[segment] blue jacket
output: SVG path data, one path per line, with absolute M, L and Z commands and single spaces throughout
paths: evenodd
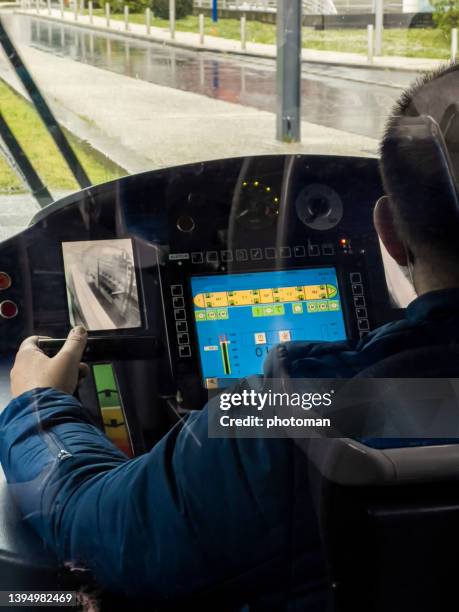
M 293 609 L 324 610 L 326 576 L 320 548 L 315 508 L 308 486 L 310 468 L 300 445 L 288 439 L 209 439 L 207 422 L 218 413 L 212 402 L 174 427 L 149 453 L 129 461 L 91 422 L 88 414 L 75 397 L 48 388 L 31 390 L 11 402 L 0 416 L 0 458 L 11 490 L 26 518 L 60 559 L 82 563 L 92 570 L 100 583 L 130 595 L 147 595 L 160 602 L 200 593 L 213 593 L 238 600 L 264 599 L 268 610 Z M 273 377 L 286 370 L 293 376 L 324 377 L 351 376 L 363 368 L 405 348 L 459 341 L 459 289 L 429 293 L 411 303 L 404 320 L 382 327 L 358 342 L 320 343 L 289 343 L 272 350 L 265 365 L 266 376 Z M 240 381 L 241 389 L 262 383 L 259 378 Z

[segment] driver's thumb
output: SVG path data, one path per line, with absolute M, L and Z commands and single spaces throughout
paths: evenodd
M 86 329 L 82 326 L 77 326 L 71 330 L 64 344 L 61 349 L 57 354 L 54 359 L 59 361 L 64 360 L 73 364 L 77 365 L 81 362 L 87 341 L 87 334 Z

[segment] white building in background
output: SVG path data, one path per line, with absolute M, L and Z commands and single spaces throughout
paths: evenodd
M 433 8 L 428 0 L 403 0 L 403 7 L 402 9 L 404 13 L 429 12 L 433 12 Z

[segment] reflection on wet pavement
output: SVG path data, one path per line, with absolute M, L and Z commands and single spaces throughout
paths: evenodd
M 24 16 L 16 15 L 10 19 L 20 20 L 21 41 L 34 47 L 111 71 L 157 84 L 196 93 L 210 97 L 273 112 L 276 108 L 276 78 L 274 61 L 240 58 L 230 58 L 217 54 L 184 50 L 153 43 L 131 40 L 113 35 L 106 35 L 70 26 Z M 414 79 L 416 75 L 412 73 L 341 67 L 317 64 L 308 64 L 303 67 L 302 90 L 302 118 L 307 121 L 361 135 L 378 138 L 383 128 L 385 117 L 404 86 Z

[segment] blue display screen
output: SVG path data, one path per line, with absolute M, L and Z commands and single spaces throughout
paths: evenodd
M 191 286 L 204 385 L 208 388 L 219 388 L 229 384 L 231 380 L 262 373 L 263 363 L 268 352 L 272 347 L 282 342 L 303 340 L 318 341 L 333 341 L 345 339 L 346 335 L 336 272 L 333 267 L 192 277 Z

